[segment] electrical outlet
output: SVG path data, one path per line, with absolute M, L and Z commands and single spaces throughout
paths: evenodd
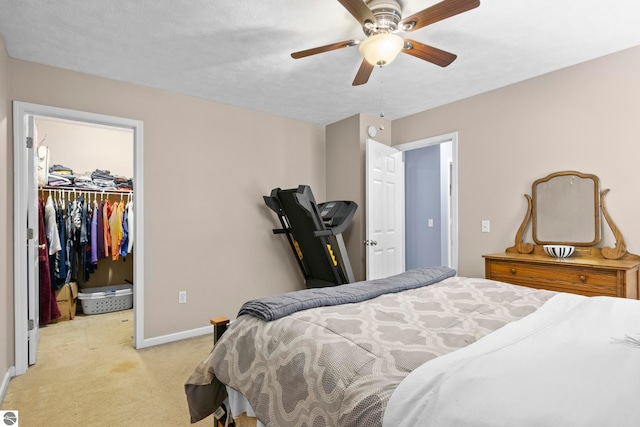
M 187 302 L 187 291 L 181 291 L 180 290 L 179 295 L 178 303 L 182 304 Z
M 490 231 L 490 221 L 488 220 L 482 220 L 481 232 L 485 233 L 489 233 Z

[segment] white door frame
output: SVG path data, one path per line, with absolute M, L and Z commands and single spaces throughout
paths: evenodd
M 144 253 L 143 164 L 143 121 L 136 120 L 22 102 L 13 101 L 14 199 L 14 306 L 15 328 L 15 375 L 25 374 L 28 369 L 28 322 L 27 303 L 28 299 L 27 278 L 27 213 L 25 200 L 27 183 L 25 181 L 26 149 L 25 118 L 30 115 L 62 119 L 130 129 L 133 130 L 134 168 L 135 223 L 134 232 L 135 252 L 134 261 L 134 348 L 144 348 L 144 274 L 143 267 Z
M 27 228 L 32 231 L 28 237 L 27 244 L 27 275 L 28 303 L 27 312 L 29 321 L 28 340 L 28 365 L 36 364 L 37 351 L 39 340 L 39 300 L 40 252 L 39 245 L 40 241 L 39 218 L 38 187 L 38 160 L 36 160 L 38 147 L 33 141 L 37 141 L 37 135 L 34 116 L 29 116 L 24 118 L 27 139 L 31 138 L 31 142 L 24 150 L 26 154 L 26 173 L 23 177 L 27 190 L 21 195 L 22 205 L 27 207 Z
M 451 191 L 451 217 L 452 221 L 451 230 L 451 251 L 450 268 L 457 270 L 458 266 L 458 173 L 458 131 L 418 140 L 393 146 L 400 151 L 408 151 L 451 141 L 452 145 L 452 162 Z

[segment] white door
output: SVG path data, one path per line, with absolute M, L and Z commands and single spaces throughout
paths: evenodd
M 402 152 L 392 147 L 368 139 L 366 146 L 366 242 L 367 248 L 366 265 L 366 278 L 369 280 L 386 277 L 403 272 L 405 268 L 404 255 L 404 164 L 402 158 Z
M 39 206 L 37 193 L 38 189 L 37 164 L 36 160 L 37 146 L 37 136 L 34 121 L 34 116 L 30 115 L 26 117 L 26 130 L 27 140 L 26 144 L 27 178 L 27 276 L 28 298 L 28 362 L 30 366 L 36 363 L 36 359 L 39 336 L 39 218 L 38 212 Z

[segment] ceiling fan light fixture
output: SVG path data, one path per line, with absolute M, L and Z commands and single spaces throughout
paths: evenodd
M 399 35 L 391 33 L 378 33 L 367 38 L 359 44 L 359 51 L 368 63 L 374 66 L 383 66 L 392 62 L 402 50 L 404 43 L 403 39 Z

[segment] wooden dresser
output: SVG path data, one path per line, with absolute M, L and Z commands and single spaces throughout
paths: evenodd
M 575 253 L 568 258 L 560 259 L 551 257 L 544 252 L 542 246 L 536 245 L 532 253 L 527 254 L 509 251 L 497 254 L 483 255 L 485 259 L 485 277 L 494 280 L 536 288 L 562 292 L 566 292 L 590 296 L 610 296 L 640 299 L 639 278 L 640 256 L 628 253 L 619 259 L 605 259 L 597 248 L 576 248 Z

